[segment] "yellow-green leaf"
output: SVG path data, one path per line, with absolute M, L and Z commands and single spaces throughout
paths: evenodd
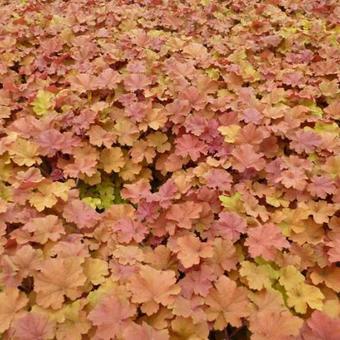
M 32 102 L 33 110 L 38 116 L 42 116 L 48 114 L 53 105 L 54 95 L 54 94 L 48 91 L 43 90 L 39 90 L 37 95 L 34 101 Z
M 220 195 L 219 198 L 223 206 L 228 209 L 234 211 L 239 211 L 242 209 L 243 205 L 242 198 L 240 193 L 235 193 L 234 195 L 230 196 Z
M 280 277 L 279 281 L 282 286 L 287 290 L 288 290 L 297 285 L 301 283 L 304 283 L 305 278 L 304 277 L 293 265 L 289 265 L 289 266 L 282 268 L 280 272 Z

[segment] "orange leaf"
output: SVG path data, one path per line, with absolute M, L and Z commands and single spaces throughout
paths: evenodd
M 65 296 L 73 300 L 81 295 L 83 286 L 86 280 L 86 277 L 83 272 L 81 265 L 83 261 L 83 258 L 75 257 L 70 257 L 66 258 L 53 258 L 45 260 L 40 267 L 40 271 L 35 275 L 34 288 L 37 294 L 37 303 L 43 307 L 50 307 L 54 309 L 57 309 L 61 307 L 64 301 Z
M 191 234 L 186 235 L 176 239 L 173 251 L 177 253 L 177 257 L 185 268 L 189 268 L 195 265 L 200 263 L 200 258 L 208 258 L 213 256 L 213 250 L 210 244 L 201 242 L 199 238 Z
M 132 302 L 143 304 L 142 309 L 148 316 L 156 312 L 159 308 L 159 304 L 166 306 L 173 302 L 175 297 L 180 291 L 180 287 L 176 283 L 175 272 L 170 270 L 162 271 L 157 270 L 149 266 L 142 266 L 138 274 L 132 277 L 128 285 L 128 289 L 132 292 Z
M 105 340 L 116 339 L 126 327 L 128 324 L 128 319 L 135 315 L 137 309 L 126 300 L 120 299 L 113 295 L 105 298 L 89 313 L 88 318 L 97 328 L 96 333 L 96 338 Z
M 11 323 L 14 318 L 20 315 L 20 311 L 25 307 L 28 302 L 28 300 L 26 296 L 16 288 L 12 288 L 4 290 L 0 294 L 0 333 L 6 331 L 9 327 Z
M 206 304 L 208 305 L 207 314 L 209 321 L 214 321 L 214 328 L 217 330 L 222 330 L 230 323 L 232 326 L 237 327 L 241 326 L 241 318 L 249 316 L 250 312 L 250 304 L 247 295 L 247 290 L 242 287 L 237 287 L 236 282 L 225 276 L 221 276 L 214 285 L 215 286 L 210 292 L 206 299 Z

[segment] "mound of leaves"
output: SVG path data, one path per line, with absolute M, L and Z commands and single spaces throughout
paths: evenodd
M 340 260 L 340 153 L 339 28 L 340 8 L 337 0 L 225 0 L 145 0 L 135 1 L 73 0 L 67 1 L 3 0 L 0 5 L 0 332 L 4 340 L 78 340 L 82 339 L 155 340 L 245 339 L 262 340 L 338 340 L 340 332 L 340 269 L 337 265 Z

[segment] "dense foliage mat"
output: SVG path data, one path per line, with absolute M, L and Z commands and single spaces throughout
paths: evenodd
M 53 1 L 1 0 L 0 5 L 0 233 L 1 237 L 0 310 L 0 331 L 3 339 L 26 340 L 65 339 L 177 340 L 222 339 L 284 340 L 338 340 L 340 335 L 340 267 L 340 222 L 339 63 L 340 9 L 338 0 L 225 0 L 163 0 L 118 1 L 90 0 Z

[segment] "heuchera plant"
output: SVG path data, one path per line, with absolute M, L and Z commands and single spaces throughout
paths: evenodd
M 139 0 L 73 0 L 69 1 L 3 0 L 0 5 L 0 337 L 5 340 L 83 340 L 154 340 L 246 339 L 259 340 L 338 340 L 340 336 L 340 156 L 339 127 L 340 115 L 339 64 L 340 9 L 338 0 L 225 0 Z

